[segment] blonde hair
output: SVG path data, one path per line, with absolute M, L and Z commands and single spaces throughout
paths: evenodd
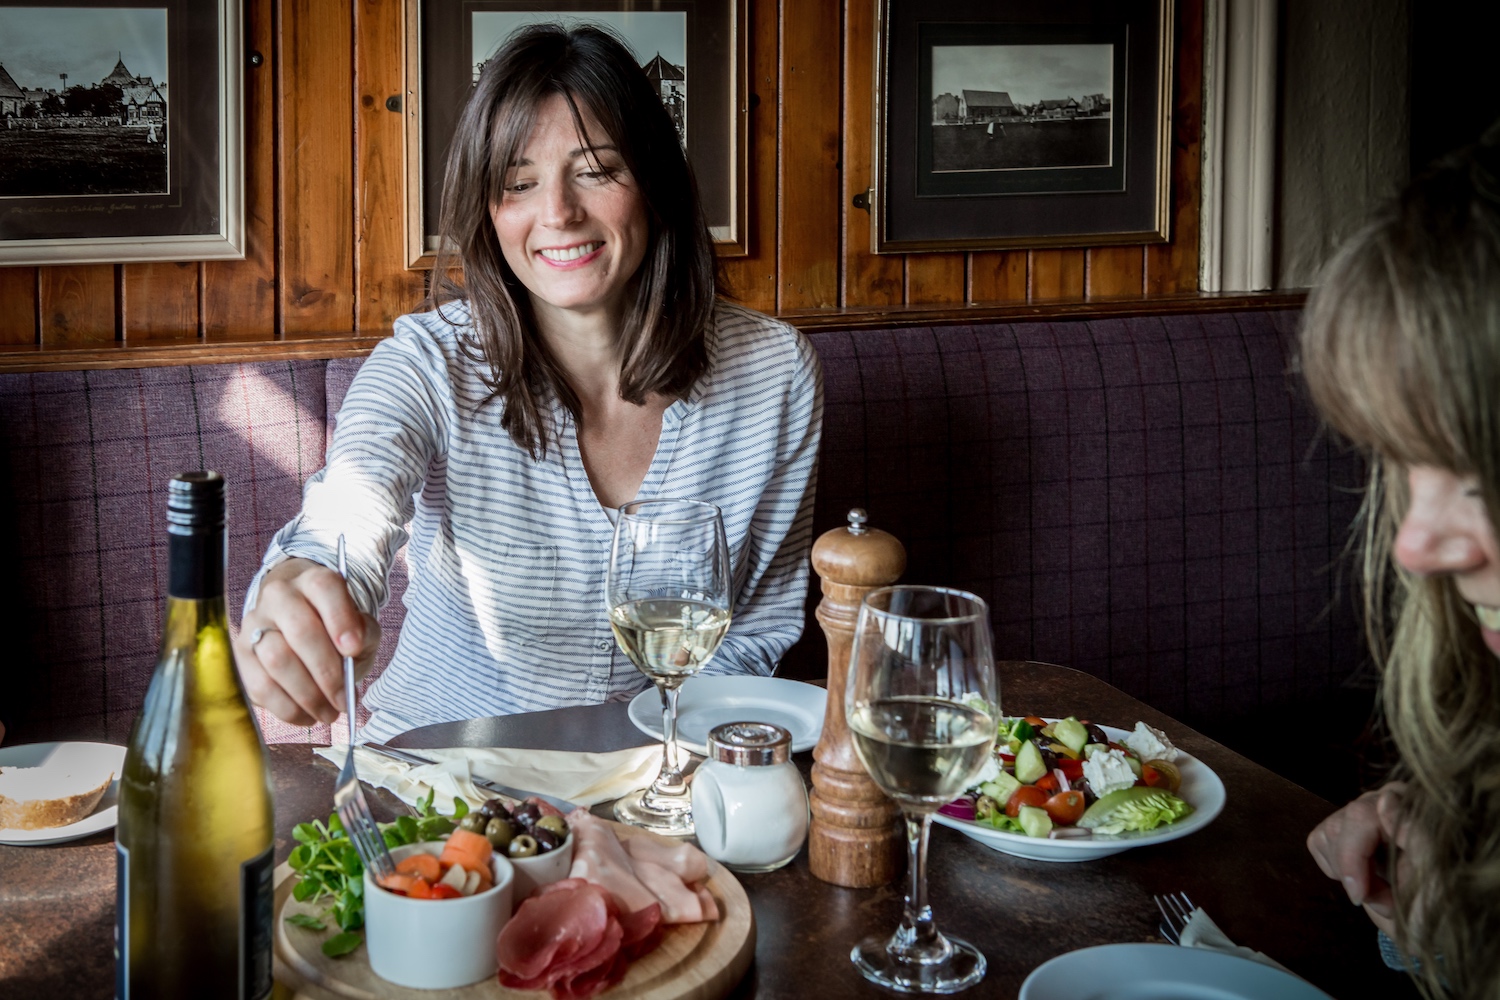
M 1500 474 L 1500 128 L 1498 122 L 1480 144 L 1437 163 L 1331 260 L 1307 305 L 1299 359 L 1314 401 L 1331 427 L 1370 454 L 1370 480 L 1354 533 L 1361 558 L 1366 633 L 1382 676 L 1381 713 L 1400 756 L 1394 777 L 1408 781 L 1401 817 L 1420 835 L 1424 847 L 1405 853 L 1406 874 L 1393 881 L 1399 942 L 1422 961 L 1416 980 L 1426 995 L 1500 997 L 1500 663 L 1484 644 L 1472 609 L 1447 577 L 1420 578 L 1402 569 L 1392 558 L 1395 535 L 1408 506 L 1406 471 L 1410 465 L 1434 465 L 1475 480 L 1494 529 L 1500 523 Z M 1392 847 L 1391 873 L 1401 852 Z

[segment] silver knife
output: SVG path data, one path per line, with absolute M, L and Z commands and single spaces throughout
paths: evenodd
M 566 815 L 576 808 L 575 804 L 554 796 L 512 787 L 475 775 L 471 772 L 471 780 L 476 787 L 518 800 L 536 798 L 553 806 Z M 413 765 L 432 765 L 440 762 L 402 749 L 394 748 L 380 743 L 366 742 L 362 746 L 384 756 Z

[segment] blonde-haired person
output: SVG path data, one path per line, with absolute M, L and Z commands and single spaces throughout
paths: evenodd
M 1359 526 L 1368 636 L 1382 672 L 1382 712 L 1400 757 L 1391 781 L 1337 811 L 1312 832 L 1307 844 L 1318 863 L 1398 946 L 1415 959 L 1417 982 L 1429 996 L 1500 997 L 1500 542 L 1500 126 L 1498 122 L 1479 144 L 1442 160 L 1410 184 L 1399 200 L 1336 255 L 1310 300 L 1301 345 L 1301 365 L 1316 403 L 1331 427 L 1367 451 L 1372 462 Z

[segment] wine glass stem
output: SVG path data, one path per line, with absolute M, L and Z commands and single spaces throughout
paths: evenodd
M 681 795 L 685 793 L 684 781 L 680 766 L 677 739 L 677 712 L 679 689 L 675 686 L 660 685 L 663 707 L 663 734 L 664 754 L 661 768 L 658 776 L 652 785 L 652 791 L 658 794 Z
M 927 898 L 926 860 L 931 820 L 930 813 L 916 815 L 903 811 L 909 852 L 909 887 L 901 924 L 892 940 L 892 950 L 915 958 L 929 954 L 935 947 L 941 950 L 942 945 Z

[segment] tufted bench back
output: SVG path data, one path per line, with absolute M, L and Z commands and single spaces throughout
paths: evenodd
M 910 580 L 973 589 L 992 604 L 998 655 L 1062 663 L 1086 670 L 1186 721 L 1208 728 L 1262 716 L 1341 685 L 1362 660 L 1350 603 L 1333 571 L 1357 503 L 1360 462 L 1329 447 L 1287 373 L 1297 314 L 1282 311 L 812 334 L 825 368 L 826 404 L 815 531 L 837 527 L 855 505 L 907 544 Z M 158 641 L 165 574 L 164 483 L 177 470 L 210 466 L 230 478 L 230 605 L 236 623 L 244 590 L 270 537 L 297 510 L 301 482 L 321 464 L 332 418 L 360 362 L 356 359 L 0 375 L 0 623 L 9 639 L 0 714 L 17 739 L 123 738 L 148 681 Z M 809 630 L 782 667 L 788 676 L 817 677 L 827 669 L 824 643 L 809 613 Z M 300 729 L 266 719 L 267 739 L 327 741 L 327 727 Z M 383 664 L 400 626 L 402 576 L 384 616 Z

